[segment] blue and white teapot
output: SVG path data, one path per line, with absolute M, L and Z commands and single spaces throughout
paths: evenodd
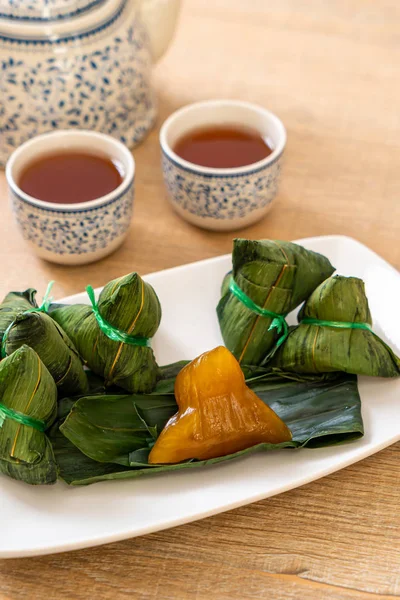
M 155 99 L 151 84 L 151 66 L 165 51 L 173 35 L 181 0 L 0 0 L 0 164 L 4 165 L 12 151 L 22 143 L 36 135 L 50 130 L 76 128 L 92 129 L 113 135 L 131 147 L 140 142 L 152 127 L 155 119 Z

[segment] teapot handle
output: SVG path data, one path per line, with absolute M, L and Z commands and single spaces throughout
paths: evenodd
M 158 61 L 167 49 L 172 39 L 175 30 L 181 3 L 181 0 L 139 0 L 138 6 L 141 18 L 147 30 L 150 40 L 151 49 L 154 62 Z

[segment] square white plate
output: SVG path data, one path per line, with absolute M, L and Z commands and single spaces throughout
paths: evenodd
M 0 511 L 3 516 L 0 540 L 0 557 L 22 557 L 71 550 L 115 541 L 152 532 L 199 519 L 271 496 L 310 482 L 373 454 L 400 439 L 400 380 L 361 378 L 359 384 L 366 435 L 359 441 L 340 446 L 317 449 L 303 449 L 296 452 L 278 451 L 253 455 L 238 460 L 204 468 L 170 473 L 128 481 L 107 481 L 84 487 L 70 487 L 60 482 L 54 486 L 32 487 L 0 475 Z M 148 275 L 144 278 L 153 285 L 160 298 L 164 318 L 152 344 L 160 365 L 191 358 L 222 343 L 215 311 L 222 279 L 231 266 L 231 256 L 223 256 Z M 366 284 L 375 329 L 398 353 L 400 346 L 400 321 L 399 317 L 400 277 L 398 272 L 373 252 L 353 239 L 339 236 L 330 236 L 298 240 L 306 247 L 327 255 L 340 274 L 362 277 Z M 69 302 L 87 302 L 86 293 L 65 299 Z

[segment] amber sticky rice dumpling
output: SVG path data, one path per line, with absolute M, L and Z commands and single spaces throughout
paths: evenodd
M 198 357 L 188 365 L 178 374 L 175 385 L 175 396 L 179 410 L 167 423 L 156 442 L 149 456 L 149 463 L 156 464 L 178 463 L 188 459 L 209 459 L 234 453 L 263 442 L 275 444 L 291 440 L 291 432 L 282 420 L 246 385 L 243 373 L 239 364 L 230 351 L 221 346 Z

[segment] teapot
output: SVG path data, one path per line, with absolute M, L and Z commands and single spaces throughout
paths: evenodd
M 13 150 L 32 137 L 50 130 L 77 128 L 94 130 L 113 135 L 131 148 L 140 143 L 153 126 L 156 116 L 155 95 L 151 85 L 151 67 L 167 49 L 173 35 L 180 7 L 180 0 L 0 0 L 0 164 L 4 165 Z

